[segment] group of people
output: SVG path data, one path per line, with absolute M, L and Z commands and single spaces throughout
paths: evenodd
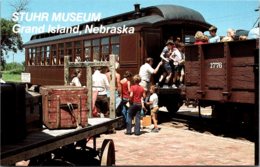
M 178 40 L 177 39 L 174 43 L 173 40 L 169 39 L 166 43 L 166 45 L 163 49 L 159 57 L 163 60 L 159 63 L 159 65 L 163 65 L 163 71 L 159 79 L 158 86 L 165 88 L 168 88 L 170 85 L 172 88 L 176 88 L 179 86 L 183 86 L 184 70 L 185 55 L 184 52 L 184 43 L 183 43 Z
M 110 90 L 110 86 L 109 82 L 111 81 L 111 73 L 107 67 L 96 67 L 94 68 L 94 72 L 92 75 L 92 99 L 93 97 L 92 104 L 92 113 L 94 117 L 105 117 L 109 115 L 109 104 Z M 72 74 L 72 79 L 70 83 L 71 86 L 82 86 L 80 82 L 81 74 L 82 76 L 82 71 L 79 69 L 75 69 L 73 75 Z M 121 88 L 120 79 L 120 75 L 117 71 L 116 74 L 116 105 L 118 108 L 118 106 L 121 101 L 120 96 Z M 119 63 L 114 64 L 116 71 L 119 67 Z
M 154 123 L 154 128 L 150 131 L 154 132 L 158 132 L 159 130 L 157 123 L 158 101 L 158 97 L 156 93 L 156 86 L 154 85 L 150 86 L 149 84 L 151 75 L 147 76 L 144 80 L 139 74 L 141 74 L 145 66 L 150 67 L 150 72 L 156 74 L 160 66 L 159 64 L 156 70 L 151 67 L 153 60 L 152 58 L 147 58 L 147 62 L 151 64 L 145 64 L 140 68 L 140 73 L 133 76 L 130 71 L 126 71 L 121 80 L 121 77 L 117 70 L 119 67 L 119 63 L 116 63 L 116 108 L 122 109 L 119 111 L 123 116 L 125 121 L 126 129 L 126 135 L 132 134 L 132 121 L 134 117 L 135 119 L 134 135 L 139 135 L 142 133 L 140 131 L 141 127 L 140 122 L 141 118 L 147 110 L 151 110 L 152 119 Z M 92 95 L 93 99 L 92 108 L 92 113 L 94 117 L 108 116 L 109 112 L 109 99 L 110 93 L 109 89 L 110 87 L 109 83 L 111 79 L 111 73 L 107 67 L 96 67 L 94 72 L 92 76 L 92 89 L 93 93 Z M 70 85 L 78 86 L 82 86 L 80 82 L 80 78 L 82 74 L 81 70 L 75 69 Z M 118 97 L 120 100 L 118 101 Z M 148 97 L 149 94 L 149 101 Z
M 140 129 L 141 129 L 140 121 L 141 123 L 141 117 L 144 116 L 147 111 L 150 110 L 152 119 L 154 124 L 154 128 L 150 132 L 159 132 L 157 121 L 157 114 L 159 109 L 158 102 L 158 96 L 156 93 L 156 89 L 157 89 L 155 85 L 150 85 L 150 78 L 151 74 L 155 74 L 158 70 L 160 65 L 159 64 L 155 70 L 151 66 L 153 59 L 148 57 L 145 64 L 141 66 L 139 73 L 133 76 L 131 81 L 132 72 L 126 71 L 124 77 L 120 82 L 122 87 L 122 103 L 123 107 L 122 112 L 126 122 L 126 135 L 132 135 L 132 121 L 135 117 L 134 135 L 141 135 Z M 147 73 L 143 72 L 146 70 L 151 70 Z
M 195 44 L 200 45 L 198 44 L 214 43 L 222 41 L 220 40 L 220 36 L 217 35 L 217 28 L 215 26 L 211 26 L 209 29 L 210 36 L 204 35 L 205 34 L 201 31 L 197 31 L 194 37 L 195 39 L 194 45 Z M 232 30 L 230 29 L 230 33 L 228 33 L 227 38 L 232 38 L 234 35 L 234 31 Z M 232 34 L 231 32 L 232 31 Z
M 260 37 L 259 32 L 259 23 L 258 26 L 254 28 L 249 31 L 248 35 L 243 35 L 237 36 L 235 30 L 231 28 L 228 29 L 227 32 L 226 36 L 222 38 L 221 37 L 217 35 L 217 27 L 213 26 L 212 25 L 209 29 L 210 36 L 204 35 L 204 33 L 200 31 L 197 31 L 194 37 L 195 39 L 195 43 L 193 44 L 203 44 L 208 43 L 225 42 L 234 41 L 238 40 L 255 39 Z
M 170 79 L 172 78 L 173 87 L 176 88 L 175 84 L 176 80 L 181 81 L 183 80 L 182 74 L 184 74 L 184 63 L 185 59 L 184 52 L 184 44 L 178 40 L 174 43 L 170 38 L 167 42 L 160 56 L 162 60 L 158 64 L 155 69 L 152 67 L 153 63 L 153 58 L 148 57 L 143 65 L 139 68 L 139 73 L 133 76 L 130 71 L 126 71 L 121 80 L 121 77 L 117 70 L 119 67 L 119 62 L 116 63 L 116 101 L 120 97 L 120 102 L 115 102 L 117 103 L 116 107 L 121 109 L 119 112 L 124 116 L 126 127 L 126 135 L 132 134 L 132 121 L 134 117 L 135 119 L 134 135 L 141 135 L 140 129 L 141 129 L 140 121 L 142 116 L 150 110 L 152 120 L 154 124 L 154 128 L 150 131 L 155 132 L 159 132 L 157 121 L 157 114 L 159 109 L 158 102 L 158 96 L 156 93 L 156 91 L 159 86 L 168 87 L 166 84 L 171 84 Z M 93 97 L 92 106 L 92 113 L 94 117 L 107 116 L 109 113 L 109 82 L 111 77 L 111 73 L 109 72 L 108 68 L 104 67 L 96 67 L 94 72 L 92 76 L 92 88 L 93 92 L 92 97 Z M 78 86 L 82 86 L 80 82 L 81 70 L 75 69 L 70 85 Z M 155 86 L 150 84 L 151 75 L 157 74 L 161 66 L 163 66 L 163 72 L 158 82 Z M 167 83 L 163 86 L 163 82 Z
M 117 61 L 116 66 L 116 107 L 120 109 L 119 113 L 122 114 L 125 120 L 126 128 L 126 135 L 132 134 L 132 121 L 134 117 L 135 119 L 134 135 L 140 135 L 140 127 L 141 129 L 140 121 L 142 116 L 149 110 L 150 110 L 152 120 L 154 124 L 153 132 L 160 132 L 157 123 L 157 114 L 159 109 L 158 104 L 158 95 L 155 93 L 158 87 L 166 88 L 170 87 L 175 88 L 183 86 L 185 55 L 184 53 L 185 45 L 177 38 L 176 42 L 171 39 L 167 40 L 166 45 L 163 49 L 160 55 L 161 61 L 157 64 L 156 68 L 153 68 L 153 58 L 149 57 L 145 59 L 145 63 L 139 68 L 139 73 L 133 76 L 130 71 L 125 71 L 122 80 L 120 75 L 117 71 L 119 64 Z M 109 83 L 111 79 L 111 72 L 105 67 L 96 67 L 92 77 L 93 85 L 93 99 L 92 106 L 93 116 L 99 117 L 102 116 L 107 116 L 109 113 L 109 98 L 110 94 L 109 89 Z M 231 29 L 228 29 L 227 36 L 221 39 L 217 34 L 217 29 L 214 25 L 209 28 L 210 37 L 205 35 L 199 30 L 195 35 L 195 44 L 213 43 L 220 42 L 231 41 L 235 40 L 235 30 Z M 81 70 L 76 69 L 70 85 L 81 86 L 79 79 L 81 76 Z M 157 74 L 162 65 L 163 71 L 159 78 L 159 82 L 154 85 L 151 85 L 151 77 L 153 74 Z

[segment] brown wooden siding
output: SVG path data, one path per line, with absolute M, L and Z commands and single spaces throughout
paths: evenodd
M 119 72 L 122 74 L 127 70 L 131 71 L 133 74 L 137 74 L 139 72 L 140 62 L 140 57 L 141 59 L 140 52 L 140 34 L 138 33 L 134 33 L 136 34 L 121 35 L 120 38 L 120 67 Z
M 187 97 L 191 99 L 195 99 L 215 101 L 221 101 L 241 103 L 255 104 L 255 91 L 256 93 L 259 86 L 255 84 L 258 76 L 255 72 L 255 67 L 259 66 L 257 61 L 256 63 L 256 56 L 258 56 L 256 53 L 256 40 L 249 40 L 247 41 L 242 41 L 223 43 L 219 43 L 203 45 L 195 45 L 187 46 L 185 50 L 186 58 L 185 70 L 186 85 L 186 93 Z M 198 59 L 196 57 L 198 53 Z

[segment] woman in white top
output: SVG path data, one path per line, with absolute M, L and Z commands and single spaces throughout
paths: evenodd
M 80 69 L 75 69 L 73 76 L 73 78 L 70 84 L 70 85 L 74 86 L 78 86 L 81 87 L 82 86 L 80 82 L 80 78 L 82 74 Z

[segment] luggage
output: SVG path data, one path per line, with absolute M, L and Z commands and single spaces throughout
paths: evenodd
M 88 124 L 87 117 L 88 112 L 87 105 L 87 89 L 82 87 L 69 86 L 65 86 L 45 86 L 40 88 L 40 92 L 42 95 L 43 120 L 44 125 L 48 128 L 51 129 L 72 128 L 76 128 L 80 126 L 84 127 Z
M 6 83 L 4 84 L 0 84 L 1 88 L 0 94 L 1 98 L 1 143 L 4 144 L 12 144 L 20 141 L 26 137 L 26 122 L 25 101 L 25 86 L 24 84 L 14 83 Z
M 144 127 L 147 127 L 151 125 L 151 116 L 149 115 L 147 115 L 143 117 L 141 121 L 141 125 Z

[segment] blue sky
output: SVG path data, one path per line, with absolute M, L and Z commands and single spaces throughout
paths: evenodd
M 155 5 L 166 4 L 173 4 L 191 8 L 201 13 L 204 17 L 207 22 L 214 25 L 218 27 L 218 35 L 225 35 L 228 28 L 241 29 L 250 30 L 253 26 L 259 16 L 259 13 L 254 11 L 260 5 L 258 0 L 40 0 L 29 0 L 28 11 L 26 12 L 46 12 L 50 13 L 57 12 L 81 12 L 88 13 L 93 12 L 98 13 L 100 11 L 102 18 L 134 10 L 133 4 L 138 3 L 141 5 L 141 8 Z M 1 0 L 1 18 L 11 18 L 13 10 L 9 3 L 18 0 Z M 54 24 L 50 22 L 27 22 L 23 21 L 19 23 L 23 26 L 39 26 L 45 24 Z M 24 53 L 19 53 L 14 55 L 14 61 L 19 62 L 24 61 Z M 24 42 L 28 42 L 32 34 L 26 33 L 22 33 L 22 37 Z M 60 25 L 65 26 L 75 25 L 79 22 L 59 22 Z M 13 62 L 13 53 L 9 53 L 7 60 L 7 62 Z

